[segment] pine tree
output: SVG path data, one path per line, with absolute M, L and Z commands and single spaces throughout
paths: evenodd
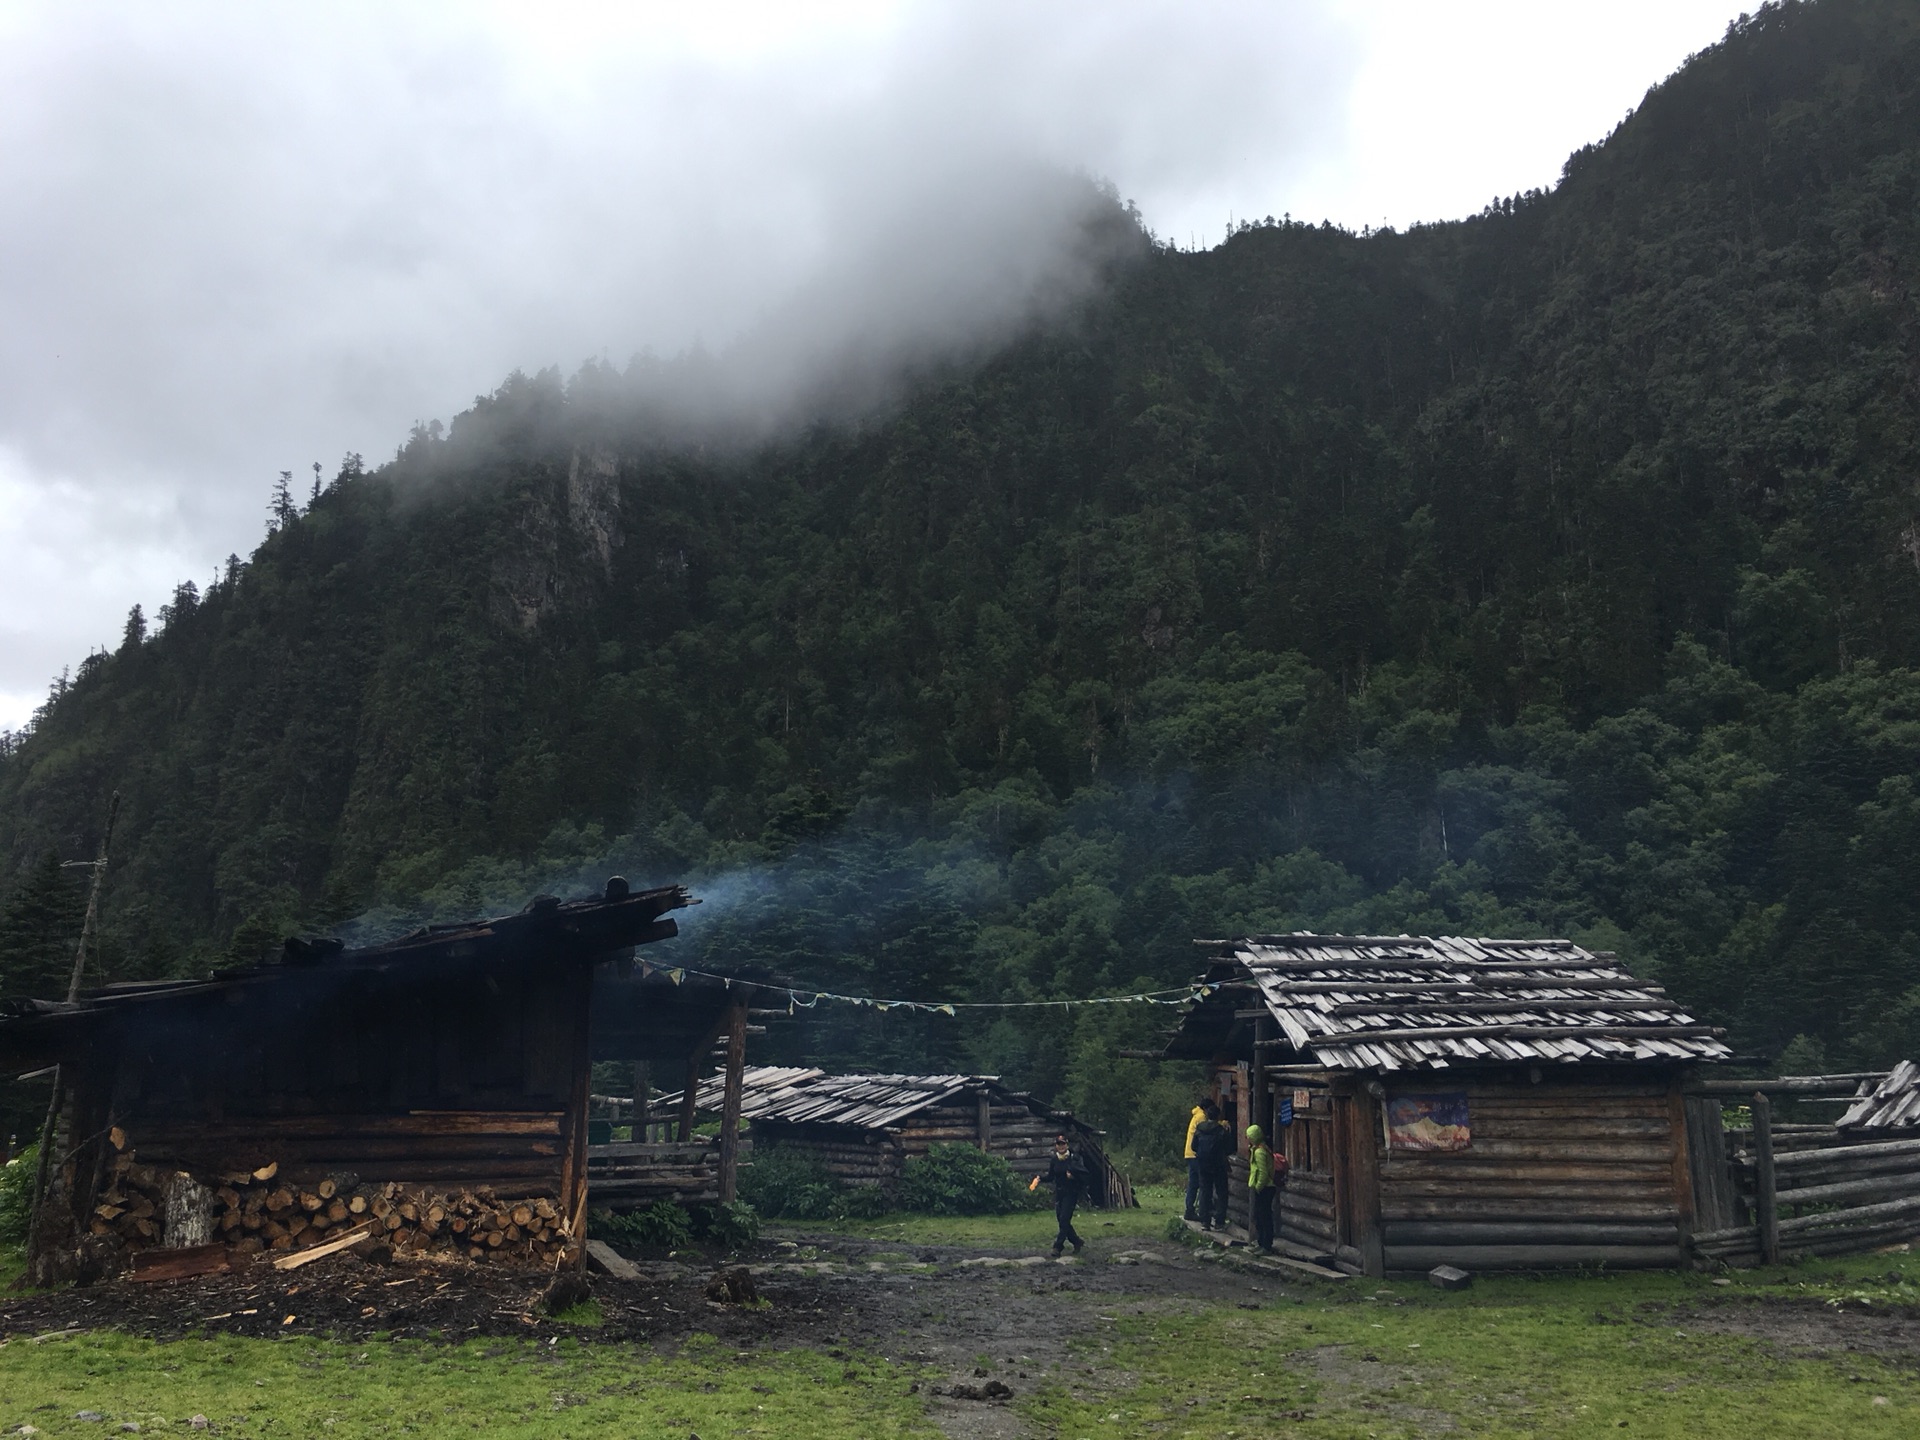
M 284 529 L 297 515 L 297 507 L 291 496 L 291 483 L 293 471 L 280 471 L 274 487 L 269 507 L 270 517 L 270 531 Z
M 64 998 L 84 917 L 85 901 L 83 884 L 63 868 L 57 854 L 49 849 L 0 909 L 0 998 Z

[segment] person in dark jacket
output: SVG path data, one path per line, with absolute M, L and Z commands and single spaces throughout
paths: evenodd
M 1203 1228 L 1211 1230 L 1225 1223 L 1227 1211 L 1228 1179 L 1228 1160 L 1233 1148 L 1231 1132 L 1220 1120 L 1218 1106 L 1210 1100 L 1205 1103 L 1206 1116 L 1194 1132 L 1194 1149 L 1201 1176 L 1200 1217 Z
M 1060 1256 L 1065 1245 L 1070 1242 L 1076 1255 L 1082 1250 L 1083 1241 L 1073 1228 L 1072 1219 L 1084 1189 L 1087 1176 L 1083 1160 L 1072 1151 L 1066 1134 L 1056 1135 L 1054 1151 L 1044 1177 L 1054 1190 L 1056 1218 L 1058 1229 L 1051 1253 L 1056 1257 Z

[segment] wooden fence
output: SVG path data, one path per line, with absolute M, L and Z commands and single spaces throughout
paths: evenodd
M 1702 1257 L 1738 1265 L 1775 1263 L 1786 1257 L 1855 1253 L 1920 1238 L 1920 1138 L 1888 1138 L 1888 1131 L 1843 1131 L 1830 1124 L 1774 1125 L 1769 1093 L 1743 1088 L 1772 1082 L 1712 1082 L 1690 1099 L 1690 1130 L 1696 1152 L 1695 1177 L 1696 1207 L 1701 1227 L 1690 1237 L 1693 1250 Z M 1716 1137 L 1694 1105 L 1717 1105 L 1722 1096 L 1749 1104 L 1751 1127 L 1728 1128 Z M 1836 1089 L 1856 1083 L 1861 1077 L 1800 1077 L 1789 1094 L 1819 1093 L 1809 1082 L 1828 1078 Z M 1724 1154 L 1710 1153 L 1717 1137 Z

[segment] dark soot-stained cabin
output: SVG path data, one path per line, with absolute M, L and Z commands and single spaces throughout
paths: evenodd
M 18 1071 L 57 1065 L 60 1114 L 47 1190 L 35 1220 L 35 1273 L 52 1276 L 110 1269 L 150 1247 L 222 1240 L 245 1249 L 296 1250 L 365 1226 L 406 1248 L 462 1249 L 500 1258 L 577 1259 L 586 1197 L 590 1012 L 596 971 L 678 931 L 666 912 L 692 902 L 680 886 L 634 893 L 617 877 L 601 896 L 566 902 L 543 896 L 512 917 L 428 929 L 365 950 L 290 939 L 278 963 L 219 972 L 207 980 L 112 985 L 65 1002 L 16 1002 L 0 1025 L 0 1063 Z M 660 973 L 626 987 L 627 1007 L 613 1022 L 625 1054 L 661 1044 L 676 1062 L 743 1016 L 748 987 Z
M 1133 1206 L 1131 1185 L 1106 1156 L 1097 1129 L 987 1075 L 831 1075 L 818 1069 L 749 1066 L 743 1078 L 740 1113 L 749 1122 L 752 1145 L 807 1154 L 844 1183 L 892 1187 L 901 1180 L 905 1161 L 940 1143 L 964 1143 L 1001 1157 L 1024 1179 L 1044 1173 L 1056 1134 L 1067 1133 L 1093 1175 L 1089 1204 Z M 718 1083 L 710 1081 L 699 1089 L 696 1104 L 703 1110 L 718 1110 L 723 1097 Z
M 1683 1262 L 1695 1212 L 1684 1082 L 1693 1066 L 1729 1058 L 1719 1032 L 1683 1012 L 1661 989 L 1628 975 L 1608 953 L 1591 953 L 1567 941 L 1293 935 L 1201 942 L 1214 950 L 1204 981 L 1218 988 L 1188 1009 L 1165 1051 L 1167 1058 L 1206 1060 L 1243 1152 L 1234 1165 L 1235 1215 L 1244 1215 L 1245 1125 L 1255 1120 L 1282 1138 L 1292 1174 L 1275 1216 L 1281 1241 L 1357 1273 L 1428 1269 L 1443 1262 L 1471 1269 L 1585 1264 L 1670 1265 Z M 1713 1154 L 1718 1154 L 1718 1114 L 1713 1109 Z

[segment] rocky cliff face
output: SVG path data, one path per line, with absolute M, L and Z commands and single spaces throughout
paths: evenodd
M 536 631 L 543 621 L 563 609 L 587 601 L 593 583 L 612 579 L 615 552 L 623 543 L 619 458 L 606 448 L 575 447 L 564 476 L 544 473 L 528 486 L 515 527 L 516 535 L 492 566 L 491 609 L 497 622 L 524 635 Z

